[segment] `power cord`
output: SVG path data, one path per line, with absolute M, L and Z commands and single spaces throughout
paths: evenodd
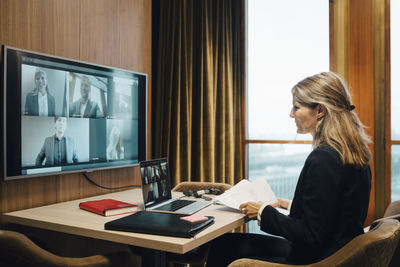
M 115 187 L 108 187 L 101 185 L 100 185 L 92 180 L 93 179 L 89 178 L 86 172 L 82 172 L 83 175 L 90 183 L 103 189 L 112 190 L 116 189 L 133 188 L 140 188 L 143 186 L 139 185 L 131 185 Z

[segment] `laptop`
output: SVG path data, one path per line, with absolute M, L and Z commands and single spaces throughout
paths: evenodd
M 182 214 L 190 215 L 208 206 L 213 202 L 209 201 L 201 201 L 182 199 L 173 199 L 171 192 L 171 182 L 167 159 L 162 157 L 161 159 L 157 159 L 139 162 L 142 182 L 142 189 L 144 204 L 144 209 L 147 211 L 151 211 Z

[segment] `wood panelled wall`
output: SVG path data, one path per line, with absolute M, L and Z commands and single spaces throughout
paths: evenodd
M 151 88 L 151 1 L 144 0 L 0 0 L 0 44 L 54 55 L 99 64 L 137 71 L 148 74 L 148 88 Z M 81 173 L 70 174 L 6 181 L 0 181 L 0 213 L 17 210 L 96 195 L 107 193 L 111 191 L 98 188 L 85 180 Z M 102 185 L 115 187 L 140 183 L 138 167 L 121 168 L 93 172 L 88 174 L 93 180 Z M 150 90 L 148 90 L 148 99 L 151 99 Z M 148 108 L 148 118 L 152 117 Z
M 337 72 L 343 76 L 348 83 L 352 98 L 353 103 L 356 107 L 355 111 L 360 118 L 372 140 L 375 140 L 375 131 L 374 94 L 375 90 L 374 85 L 374 69 L 375 65 L 374 56 L 374 25 L 373 0 L 330 0 L 332 16 L 331 23 L 333 23 L 331 63 L 332 70 Z M 366 224 L 370 223 L 376 218 L 375 209 L 375 148 L 373 143 L 370 147 L 374 157 L 371 163 L 372 179 L 372 183 L 370 203 Z

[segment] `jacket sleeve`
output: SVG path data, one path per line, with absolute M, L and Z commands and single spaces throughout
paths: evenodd
M 41 166 L 46 156 L 45 149 L 45 143 L 44 143 L 41 149 L 36 158 L 35 165 L 37 166 Z
M 280 213 L 274 208 L 270 206 L 265 207 L 261 215 L 261 230 L 271 234 L 278 235 L 298 244 L 305 244 L 311 246 L 318 246 L 323 244 L 330 235 L 335 226 L 335 219 L 339 209 L 338 205 L 340 196 L 340 171 L 341 164 L 339 160 L 325 151 L 312 151 L 304 166 L 298 182 L 298 189 L 296 189 L 296 195 L 292 205 L 292 209 L 300 206 L 301 212 L 296 216 L 291 214 L 287 216 Z

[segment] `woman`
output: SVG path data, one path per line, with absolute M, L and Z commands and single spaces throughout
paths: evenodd
M 32 92 L 28 93 L 26 97 L 25 107 L 25 111 L 24 115 L 45 116 L 55 116 L 55 101 L 54 97 L 50 93 L 48 87 L 47 75 L 43 70 L 39 70 L 35 72 L 34 80 L 35 86 Z
M 306 160 L 298 180 L 293 201 L 282 199 L 272 205 L 252 202 L 244 203 L 239 207 L 249 218 L 258 220 L 261 230 L 274 236 L 251 234 L 226 234 L 215 240 L 210 250 L 207 266 L 225 266 L 239 258 L 250 258 L 289 264 L 306 264 L 318 261 L 332 254 L 358 235 L 363 234 L 363 226 L 367 213 L 369 201 L 371 172 L 369 166 L 371 155 L 368 146 L 370 139 L 365 133 L 361 122 L 355 113 L 348 90 L 344 82 L 336 73 L 326 72 L 306 78 L 292 88 L 293 105 L 290 115 L 295 121 L 298 133 L 304 134 L 309 133 L 313 136 L 313 150 Z M 288 216 L 276 211 L 275 206 L 291 210 Z
M 120 130 L 115 126 L 114 126 L 111 131 L 109 140 L 109 144 L 107 147 L 107 159 L 109 160 L 113 160 L 124 159 L 124 148 L 121 144 L 121 137 Z

